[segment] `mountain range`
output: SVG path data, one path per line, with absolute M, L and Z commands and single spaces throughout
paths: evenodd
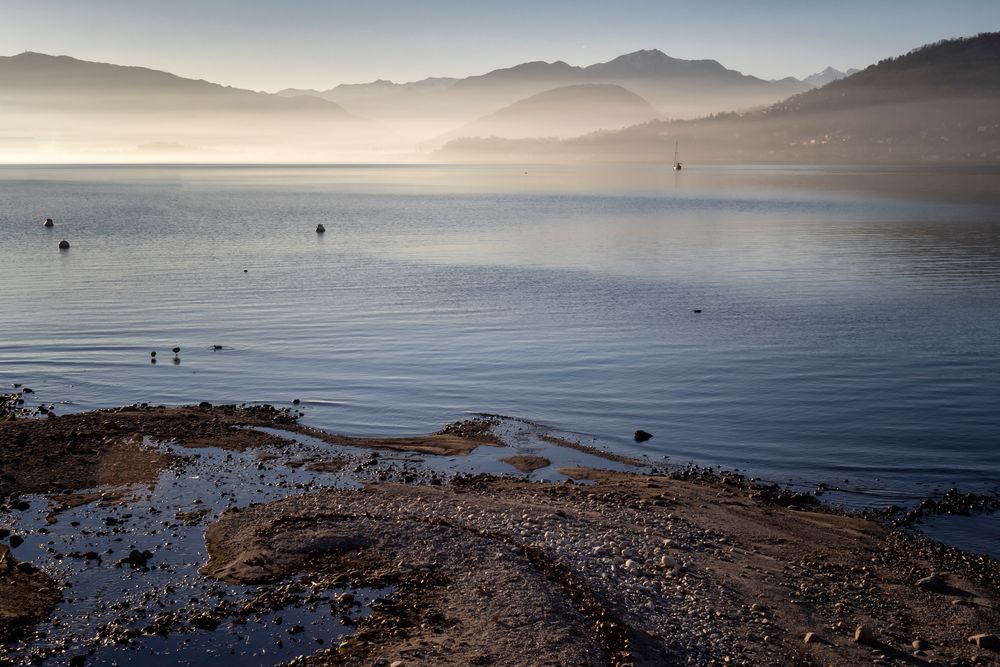
M 846 77 L 759 110 L 742 113 L 724 113 L 690 121 L 655 121 L 615 131 L 597 132 L 571 140 L 476 138 L 455 139 L 447 144 L 438 156 L 447 160 L 613 160 L 670 162 L 677 141 L 687 162 L 761 163 L 807 163 L 1000 162 L 1000 33 L 984 33 L 974 37 L 942 41 L 881 62 Z
M 278 94 L 291 97 L 312 96 L 336 103 L 359 115 L 379 121 L 401 134 L 419 142 L 443 134 L 511 104 L 554 89 L 589 84 L 608 84 L 618 86 L 641 97 L 654 108 L 656 116 L 667 118 L 693 118 L 720 111 L 744 109 L 765 105 L 809 89 L 810 85 L 792 78 L 775 81 L 767 81 L 726 68 L 715 60 L 686 60 L 670 57 L 657 49 L 636 51 L 603 63 L 580 67 L 562 62 L 530 62 L 461 79 L 437 78 L 402 84 L 381 80 L 366 84 L 341 85 L 325 91 L 293 89 L 281 90 Z
M 985 33 L 976 37 L 938 42 L 858 71 L 824 70 L 801 81 L 790 78 L 770 82 L 729 69 L 714 60 L 681 60 L 655 50 L 638 51 L 581 68 L 562 62 L 531 62 L 466 78 L 432 78 L 401 84 L 381 80 L 366 84 L 341 85 L 327 91 L 285 90 L 275 94 L 239 89 L 144 68 L 122 66 L 28 52 L 0 59 L 0 161 L 211 161 L 386 161 L 421 158 L 414 150 L 442 148 L 435 156 L 449 160 L 664 160 L 679 141 L 686 160 L 738 162 L 807 162 L 996 161 L 1000 126 L 1000 33 Z
M 0 152 L 6 162 L 15 159 L 60 159 L 66 156 L 85 161 L 96 157 L 128 161 L 184 158 L 220 160 L 345 159 L 385 143 L 388 132 L 376 124 L 353 115 L 335 103 L 311 97 L 291 98 L 229 87 L 149 69 L 83 61 L 68 57 L 28 52 L 0 59 Z
M 602 128 L 617 129 L 657 119 L 661 116 L 646 100 L 620 86 L 612 84 L 580 84 L 552 89 L 518 101 L 495 112 L 463 126 L 432 142 L 434 144 L 453 138 L 464 136 L 493 136 L 515 138 L 550 136 L 565 138 L 579 136 Z

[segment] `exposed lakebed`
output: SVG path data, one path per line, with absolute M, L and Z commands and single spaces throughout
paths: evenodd
M 63 599 L 47 619 L 11 647 L 9 661 L 60 664 L 77 657 L 87 664 L 276 664 L 311 654 L 316 665 L 355 662 L 498 660 L 536 640 L 527 627 L 549 628 L 536 639 L 552 659 L 585 664 L 623 664 L 669 658 L 707 665 L 728 656 L 737 664 L 779 664 L 810 651 L 833 664 L 850 664 L 862 649 L 847 643 L 851 623 L 889 619 L 900 606 L 916 611 L 881 628 L 884 654 L 891 655 L 910 631 L 934 637 L 936 655 L 975 656 L 963 633 L 996 627 L 989 610 L 996 563 L 894 536 L 864 521 L 817 512 L 809 496 L 749 482 L 745 477 L 688 468 L 666 474 L 665 461 L 625 460 L 575 436 L 522 420 L 483 416 L 428 436 L 357 440 L 299 426 L 292 413 L 254 406 L 165 409 L 138 406 L 114 412 L 19 421 L 15 428 L 53 429 L 86 461 L 122 455 L 111 442 L 87 444 L 87 427 L 139 438 L 131 457 L 156 455 L 160 470 L 132 484 L 56 490 L 40 495 L 19 493 L 0 515 L 0 524 L 21 539 L 12 553 L 63 585 Z M 911 584 L 932 571 L 946 571 L 949 593 L 925 594 Z M 793 633 L 811 627 L 829 637 L 827 645 L 804 648 Z M 502 460 L 521 456 L 538 466 L 526 474 Z M 753 583 L 740 583 L 740 572 L 754 572 Z M 811 530 L 815 544 L 794 544 Z M 490 607 L 497 616 L 483 619 L 476 610 Z M 845 552 L 828 541 L 838 534 Z

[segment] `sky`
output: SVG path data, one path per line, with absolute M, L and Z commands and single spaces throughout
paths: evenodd
M 816 2 L 812 0 L 537 0 L 346 0 L 0 0 L 0 56 L 32 51 L 126 65 L 140 65 L 233 86 L 271 91 L 289 87 L 327 89 L 341 83 L 359 83 L 381 78 L 402 82 L 433 76 L 468 76 L 533 60 L 562 60 L 577 66 L 601 62 L 635 50 L 657 48 L 671 56 L 688 59 L 714 59 L 731 68 L 764 78 L 803 77 L 831 65 L 840 69 L 864 66 L 940 39 L 1000 30 L 1000 0 L 850 0 Z

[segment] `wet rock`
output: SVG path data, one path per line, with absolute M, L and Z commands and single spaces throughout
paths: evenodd
M 634 440 L 637 442 L 644 442 L 650 440 L 653 436 L 652 434 L 646 431 L 640 429 L 635 431 L 634 436 Z
M 149 550 L 141 551 L 137 549 L 133 549 L 126 558 L 121 559 L 118 563 L 118 565 L 130 565 L 134 568 L 139 569 L 146 567 L 149 559 L 154 555 Z
M 980 633 L 969 637 L 968 641 L 975 644 L 979 648 L 992 651 L 1000 651 L 1000 638 L 995 634 Z
M 211 631 L 215 630 L 219 625 L 219 621 L 210 614 L 203 612 L 202 613 L 194 614 L 190 619 L 191 626 L 197 629 Z
M 15 534 L 10 536 L 9 543 L 12 548 L 16 548 L 20 546 L 24 543 L 24 539 L 20 536 Z

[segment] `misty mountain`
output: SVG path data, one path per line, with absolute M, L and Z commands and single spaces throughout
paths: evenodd
M 530 62 L 461 79 L 438 78 L 403 84 L 396 84 L 382 80 L 367 84 L 342 85 L 326 91 L 284 90 L 280 95 L 312 95 L 334 102 L 357 114 L 383 122 L 402 134 L 422 140 L 441 134 L 529 97 L 553 89 L 586 84 L 609 84 L 621 86 L 647 100 L 663 118 L 691 118 L 725 110 L 736 110 L 763 106 L 808 89 L 808 85 L 794 79 L 771 82 L 728 69 L 715 60 L 685 60 L 670 57 L 658 50 L 643 50 L 621 56 L 608 62 L 579 67 L 562 62 Z
M 582 84 L 557 88 L 526 98 L 466 125 L 442 137 L 441 143 L 454 137 L 469 136 L 520 138 L 525 137 L 572 137 L 602 129 L 616 129 L 656 119 L 660 116 L 646 100 L 620 86 L 611 84 Z
M 224 86 L 149 69 L 83 61 L 68 57 L 26 52 L 13 57 L 0 57 L 0 148 L 6 159 L 34 159 L 50 152 L 86 159 L 236 159 L 316 159 L 334 159 L 376 146 L 385 141 L 389 134 L 372 123 L 357 118 L 335 103 L 311 97 L 290 98 Z
M 969 38 L 950 40 L 924 46 L 902 56 L 886 60 L 854 74 L 760 110 L 741 114 L 731 113 L 690 121 L 657 121 L 616 131 L 596 133 L 570 140 L 507 140 L 470 138 L 451 141 L 439 154 L 447 160 L 474 159 L 620 160 L 671 161 L 675 140 L 680 142 L 683 162 L 809 163 L 1000 162 L 1000 33 L 988 33 Z
M 844 72 L 829 66 L 822 71 L 811 75 L 802 80 L 803 82 L 814 88 L 818 88 L 835 81 L 857 73 L 859 70 L 853 68 Z

